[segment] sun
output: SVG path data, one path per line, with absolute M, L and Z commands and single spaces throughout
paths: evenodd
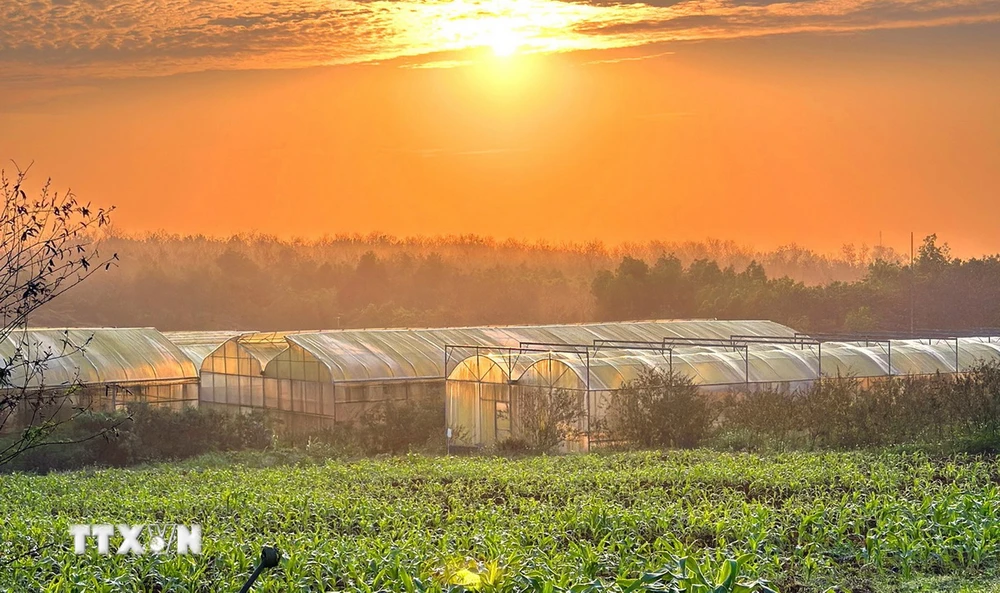
M 484 16 L 478 13 L 474 15 L 464 15 L 460 18 L 443 21 L 439 26 L 444 36 L 451 39 L 448 45 L 463 49 L 484 48 L 498 58 L 508 58 L 523 52 L 531 45 L 533 40 L 531 28 L 526 24 L 524 16 L 492 13 Z
M 604 2 L 593 3 L 564 0 L 435 0 L 403 2 L 388 0 L 374 0 L 372 4 L 405 5 L 407 9 L 392 9 L 389 23 L 395 32 L 394 41 L 406 55 L 441 54 L 456 54 L 461 56 L 458 62 L 474 62 L 490 56 L 494 66 L 506 66 L 526 61 L 530 56 L 583 49 L 602 49 L 593 43 L 594 35 L 579 33 L 580 29 L 600 16 Z
M 516 32 L 508 28 L 496 28 L 488 34 L 487 43 L 496 57 L 503 58 L 507 58 L 515 55 L 524 43 L 524 39 Z

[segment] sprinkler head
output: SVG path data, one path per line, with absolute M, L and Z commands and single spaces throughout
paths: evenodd
M 263 568 L 271 568 L 276 566 L 279 564 L 280 556 L 280 551 L 275 547 L 266 546 L 262 548 L 260 564 Z
M 240 590 L 240 593 L 248 593 L 257 579 L 264 570 L 275 567 L 279 564 L 280 558 L 280 551 L 275 547 L 266 546 L 262 548 L 260 561 L 248 580 Z

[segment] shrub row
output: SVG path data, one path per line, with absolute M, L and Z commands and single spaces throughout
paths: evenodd
M 41 472 L 66 470 L 95 465 L 120 467 L 149 462 L 177 460 L 215 451 L 261 450 L 272 444 L 272 430 L 263 414 L 236 415 L 214 410 L 187 408 L 181 411 L 138 405 L 123 413 L 83 413 L 62 424 L 45 440 L 50 443 L 26 450 L 3 467 L 3 471 L 22 471 Z M 10 435 L 1 441 L 5 444 L 17 439 L 18 435 Z
M 990 442 L 1000 443 L 1000 363 L 981 363 L 962 375 L 909 376 L 864 380 L 852 377 L 831 377 L 798 389 L 772 385 L 716 396 L 706 396 L 686 377 L 652 368 L 611 395 L 610 412 L 602 427 L 606 440 L 624 448 L 685 448 L 709 445 L 723 448 L 846 449 L 917 444 L 961 448 L 991 449 Z

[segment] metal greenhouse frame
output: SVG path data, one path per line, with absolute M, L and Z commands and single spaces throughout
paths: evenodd
M 958 374 L 979 360 L 1000 360 L 1000 340 L 998 335 L 956 336 L 941 332 L 936 335 L 898 339 L 869 335 L 820 336 L 800 334 L 781 336 L 735 334 L 726 339 L 710 339 L 667 337 L 657 341 L 596 339 L 590 344 L 570 344 L 554 342 L 524 342 L 515 347 L 451 344 L 445 345 L 447 423 L 458 436 L 459 445 L 484 446 L 510 435 L 510 427 L 516 418 L 518 392 L 527 389 L 562 389 L 580 393 L 586 415 L 579 428 L 583 437 L 568 448 L 587 449 L 596 435 L 591 429 L 605 414 L 610 393 L 649 367 L 683 372 L 708 391 L 751 390 L 766 386 L 782 385 L 791 388 L 833 376 L 853 376 L 865 379 L 906 375 Z
M 212 396 L 204 392 L 202 402 L 274 410 L 293 416 L 304 425 L 323 425 L 334 422 L 351 422 L 373 406 L 382 402 L 429 398 L 444 400 L 446 375 L 440 354 L 445 345 L 452 342 L 469 342 L 485 345 L 501 344 L 517 346 L 526 341 L 555 341 L 574 342 L 598 339 L 658 339 L 664 335 L 711 338 L 729 335 L 733 332 L 794 335 L 793 329 L 768 321 L 667 320 L 655 321 L 529 326 L 404 329 L 344 330 L 281 334 L 285 348 L 272 355 L 263 367 L 263 377 L 249 380 L 262 382 L 264 395 L 247 398 L 244 393 L 253 387 L 236 380 L 237 389 L 227 391 L 229 397 L 224 402 L 216 390 Z M 208 368 L 210 357 L 203 366 L 203 387 L 211 384 L 207 372 L 216 373 L 212 381 L 220 381 L 219 374 L 233 374 L 233 369 Z M 235 343 L 243 344 L 247 337 L 240 337 Z

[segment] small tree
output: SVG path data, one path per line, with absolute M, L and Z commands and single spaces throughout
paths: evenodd
M 802 401 L 801 393 L 797 390 L 790 390 L 779 385 L 764 385 L 743 391 L 735 389 L 728 394 L 720 424 L 725 430 L 743 432 L 758 445 L 768 441 L 781 443 L 788 442 L 793 434 L 802 429 L 801 415 Z
M 528 449 L 538 452 L 552 452 L 564 443 L 580 436 L 579 422 L 585 415 L 580 393 L 568 389 L 552 388 L 537 388 L 519 391 L 515 396 L 514 409 L 512 416 L 512 435 L 525 443 Z
M 85 411 L 85 407 L 77 406 L 67 410 L 67 406 L 82 387 L 78 379 L 63 384 L 51 386 L 45 384 L 44 375 L 47 367 L 60 358 L 73 356 L 86 348 L 87 343 L 71 343 L 67 336 L 57 348 L 40 346 L 30 341 L 25 330 L 31 314 L 87 279 L 99 269 L 109 269 L 118 256 L 102 257 L 95 244 L 98 231 L 109 224 L 110 209 L 94 209 L 88 204 L 81 204 L 71 192 L 59 193 L 52 190 L 50 182 L 45 183 L 36 197 L 29 197 L 24 187 L 27 171 L 18 169 L 13 179 L 0 169 L 0 190 L 3 194 L 4 208 L 0 220 L 0 260 L 4 264 L 0 276 L 0 343 L 7 343 L 7 348 L 0 358 L 0 432 L 13 429 L 14 419 L 18 419 L 19 435 L 0 444 L 0 466 L 29 449 L 62 441 L 50 438 L 58 427 Z M 110 427 L 86 438 L 93 438 L 114 428 Z
M 623 384 L 622 388 L 612 393 L 605 423 L 609 437 L 613 440 L 644 448 L 665 447 L 689 448 L 697 446 L 707 433 L 714 419 L 712 411 L 705 397 L 689 377 L 672 371 L 647 368 L 636 378 Z
M 443 441 L 445 430 L 445 412 L 443 400 L 429 396 L 407 400 L 390 400 L 382 402 L 370 408 L 359 418 L 360 436 L 366 450 L 372 453 L 384 453 L 397 454 L 406 452 L 414 447 L 421 448 L 429 446 L 434 440 Z
M 990 362 L 980 361 L 967 370 L 960 379 L 960 386 L 967 399 L 969 422 L 975 430 L 988 432 L 994 436 L 1000 434 L 1000 362 L 994 361 Z

